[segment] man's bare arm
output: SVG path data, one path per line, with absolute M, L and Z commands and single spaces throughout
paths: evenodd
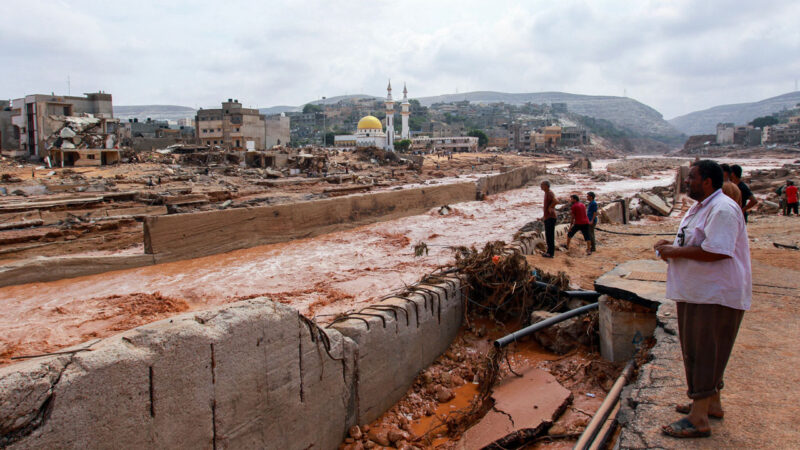
M 753 195 L 752 194 L 749 198 L 747 203 L 743 209 L 743 211 L 748 211 L 756 206 L 759 202 L 757 198 Z

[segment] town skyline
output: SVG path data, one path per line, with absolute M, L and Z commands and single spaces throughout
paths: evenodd
M 380 96 L 390 77 L 397 87 L 407 82 L 411 98 L 480 91 L 525 93 L 560 92 L 583 95 L 627 96 L 658 110 L 667 119 L 719 105 L 757 101 L 795 90 L 800 71 L 800 62 L 789 56 L 800 52 L 800 39 L 791 19 L 800 15 L 800 5 L 778 0 L 760 4 L 712 2 L 700 6 L 689 2 L 644 2 L 634 5 L 622 2 L 561 2 L 555 6 L 541 1 L 522 6 L 507 1 L 490 6 L 477 3 L 409 4 L 292 2 L 253 5 L 235 2 L 222 9 L 208 2 L 119 4 L 105 5 L 91 1 L 59 2 L 7 2 L 8 24 L 0 33 L 0 55 L 10 69 L 6 75 L 2 97 L 14 99 L 30 93 L 76 94 L 101 91 L 112 93 L 117 105 L 171 104 L 196 108 L 217 105 L 221 98 L 238 97 L 245 105 L 261 108 L 283 105 L 297 106 L 324 97 L 359 94 Z

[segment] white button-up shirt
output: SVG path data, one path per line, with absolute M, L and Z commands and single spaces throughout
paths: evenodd
M 752 282 L 749 244 L 745 222 L 740 206 L 719 189 L 708 197 L 692 206 L 683 218 L 673 245 L 680 246 L 699 246 L 705 251 L 731 257 L 712 262 L 704 262 L 683 258 L 669 258 L 666 289 L 667 298 L 691 303 L 718 304 L 737 309 L 746 310 L 750 308 L 752 293 Z

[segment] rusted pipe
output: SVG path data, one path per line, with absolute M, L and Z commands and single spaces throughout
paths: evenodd
M 504 347 L 513 342 L 521 338 L 560 322 L 570 318 L 590 311 L 598 308 L 598 303 L 594 303 L 570 310 L 553 317 L 531 325 L 501 338 L 494 341 L 494 347 L 498 349 Z
M 592 444 L 600 429 L 617 404 L 622 390 L 632 373 L 636 362 L 632 358 L 627 364 L 592 419 L 575 445 L 573 450 L 588 450 Z

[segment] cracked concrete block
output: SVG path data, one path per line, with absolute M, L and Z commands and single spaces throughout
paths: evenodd
M 6 446 L 29 433 L 42 422 L 49 403 L 52 399 L 52 387 L 58 381 L 63 370 L 70 360 L 69 355 L 25 361 L 15 365 L 0 368 L 0 447 Z
M 123 334 L 120 338 L 132 347 L 151 352 L 150 366 L 143 368 L 152 374 L 152 429 L 155 445 L 159 447 L 169 447 L 177 444 L 194 448 L 212 447 L 214 435 L 214 346 L 215 342 L 222 338 L 214 329 L 199 322 L 194 314 L 185 314 L 176 317 L 140 327 Z
M 124 445 L 130 448 L 147 448 L 156 444 L 151 428 L 152 419 L 150 412 L 147 353 L 131 350 L 118 339 L 111 338 L 94 345 L 91 350 L 60 358 L 67 358 L 51 389 L 52 395 L 43 420 L 31 433 L 8 447 L 16 449 L 33 448 L 106 448 L 110 445 Z M 14 365 L 7 368 L 23 374 L 27 368 Z M 21 384 L 23 390 L 27 385 Z
M 96 343 L 90 351 L 12 365 L 0 369 L 0 446 L 11 448 L 309 448 L 334 448 L 342 441 L 349 426 L 355 423 L 356 402 L 352 387 L 357 376 L 353 356 L 358 352 L 354 343 L 333 330 L 310 329 L 294 309 L 263 299 L 254 299 L 196 313 L 189 313 L 134 329 Z M 324 344 L 330 342 L 329 354 Z

